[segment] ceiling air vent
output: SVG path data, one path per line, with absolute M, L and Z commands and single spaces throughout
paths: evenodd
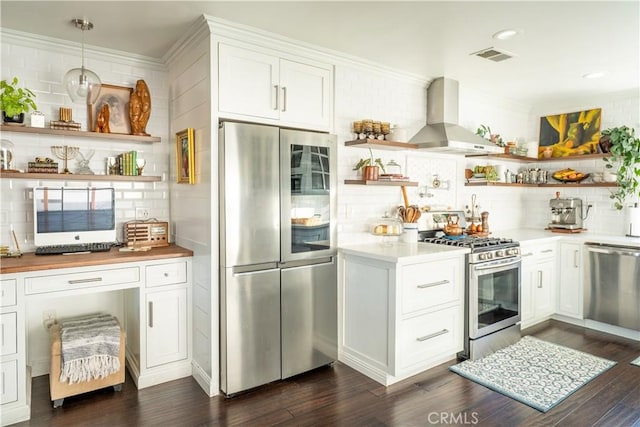
M 514 55 L 505 51 L 501 51 L 495 48 L 491 47 L 470 54 L 476 56 L 496 62 L 499 62 L 508 59 L 512 58 Z

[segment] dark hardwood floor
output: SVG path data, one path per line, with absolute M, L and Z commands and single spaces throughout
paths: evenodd
M 385 387 L 339 362 L 294 378 L 267 385 L 229 399 L 221 396 L 209 398 L 191 377 L 140 390 L 136 389 L 129 377 L 120 393 L 108 389 L 65 399 L 63 408 L 53 409 L 49 399 L 48 376 L 33 378 L 31 420 L 16 426 L 219 426 L 243 425 L 316 426 L 414 426 L 437 425 L 522 426 L 640 426 L 640 368 L 628 363 L 640 355 L 640 342 L 633 341 L 555 321 L 549 321 L 522 332 L 536 337 L 618 362 L 615 366 L 590 382 L 545 414 L 448 371 L 448 367 L 458 362 L 452 360 L 390 387 Z

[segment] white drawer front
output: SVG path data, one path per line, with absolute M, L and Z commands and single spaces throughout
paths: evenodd
M 140 271 L 139 267 L 127 267 L 119 268 L 115 267 L 110 269 L 55 275 L 45 275 L 25 278 L 25 294 L 35 294 L 47 292 L 66 291 L 87 288 L 96 288 L 113 285 L 119 285 L 140 282 Z
M 455 306 L 450 308 L 444 309 L 402 321 L 400 329 L 398 346 L 399 350 L 400 368 L 404 369 L 416 364 L 424 362 L 432 358 L 442 356 L 462 350 L 461 325 L 462 325 L 459 306 Z
M 16 290 L 17 287 L 15 279 L 11 279 L 7 280 L 2 280 L 0 283 L 0 306 L 9 306 L 16 305 L 17 301 Z
M 0 363 L 0 405 L 17 401 L 18 397 L 18 371 L 17 360 L 13 360 Z
M 410 265 L 403 267 L 402 300 L 402 313 L 405 314 L 460 299 L 459 293 L 460 279 L 459 275 L 460 267 L 460 261 L 455 259 L 436 262 Z
M 0 355 L 6 355 L 15 354 L 17 351 L 17 313 L 13 312 L 0 315 Z
M 170 263 L 146 266 L 146 287 L 154 287 L 174 284 L 187 283 L 187 264 L 185 260 L 184 262 Z

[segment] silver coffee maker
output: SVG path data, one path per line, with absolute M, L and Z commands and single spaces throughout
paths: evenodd
M 564 229 L 572 230 L 577 229 L 582 229 L 583 225 L 582 200 L 578 198 L 560 198 L 560 193 L 556 191 L 556 198 L 550 200 L 549 205 L 551 209 L 551 221 L 548 225 L 549 228 Z

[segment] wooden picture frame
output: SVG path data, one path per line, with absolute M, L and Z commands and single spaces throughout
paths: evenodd
M 131 134 L 131 130 L 129 114 L 129 107 L 130 97 L 134 90 L 130 87 L 119 86 L 107 84 L 102 84 L 96 103 L 88 105 L 88 131 L 96 131 L 96 121 L 100 110 L 105 103 L 109 104 L 109 121 L 110 133 L 119 134 Z
M 194 184 L 195 180 L 194 135 L 194 128 L 188 128 L 176 133 L 176 169 L 177 183 L 183 183 Z

